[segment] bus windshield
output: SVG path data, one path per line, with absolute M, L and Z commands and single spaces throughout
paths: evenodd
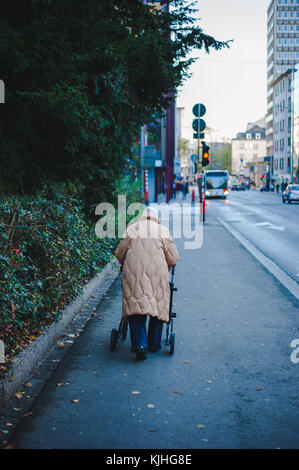
M 223 172 L 211 173 L 209 174 L 207 171 L 206 176 L 207 189 L 227 189 L 228 187 L 228 177 L 227 173 Z

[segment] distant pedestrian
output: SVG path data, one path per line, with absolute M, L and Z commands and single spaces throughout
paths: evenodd
M 129 226 L 124 235 L 114 254 L 123 265 L 122 274 L 122 317 L 128 320 L 130 328 L 131 346 L 131 351 L 135 353 L 138 360 L 145 360 L 147 351 L 154 352 L 161 350 L 161 342 L 163 322 L 169 322 L 169 271 L 172 265 L 176 264 L 179 258 L 177 249 L 168 228 L 162 225 L 155 209 L 148 206 L 139 220 L 135 223 Z M 148 329 L 148 334 L 146 334 L 146 322 L 148 314 L 150 318 Z

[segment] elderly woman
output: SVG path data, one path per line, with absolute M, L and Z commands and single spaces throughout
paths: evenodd
M 169 270 L 172 265 L 176 264 L 179 258 L 177 249 L 168 229 L 162 225 L 154 208 L 147 207 L 139 220 L 128 227 L 115 253 L 118 260 L 123 264 L 122 277 L 122 317 L 130 322 L 131 349 L 136 355 L 137 359 L 145 360 L 147 351 L 154 352 L 161 350 L 161 342 L 163 322 L 169 322 Z M 150 318 L 147 336 L 146 332 L 146 324 L 147 314 Z

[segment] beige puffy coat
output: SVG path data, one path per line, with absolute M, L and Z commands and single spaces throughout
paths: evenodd
M 152 215 L 143 215 L 137 222 L 128 227 L 120 243 L 115 252 L 115 256 L 123 264 L 122 277 L 122 314 L 123 318 L 136 314 L 143 314 L 155 317 L 165 322 L 169 322 L 169 270 L 172 265 L 177 263 L 179 259 L 178 252 L 168 229 L 160 223 L 159 219 Z

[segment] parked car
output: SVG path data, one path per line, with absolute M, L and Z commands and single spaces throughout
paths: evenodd
M 232 184 L 231 188 L 230 188 L 232 192 L 234 190 L 239 191 L 240 187 L 239 184 Z
M 289 184 L 282 194 L 282 202 L 284 203 L 287 201 L 289 204 L 294 201 L 299 201 L 299 184 Z

